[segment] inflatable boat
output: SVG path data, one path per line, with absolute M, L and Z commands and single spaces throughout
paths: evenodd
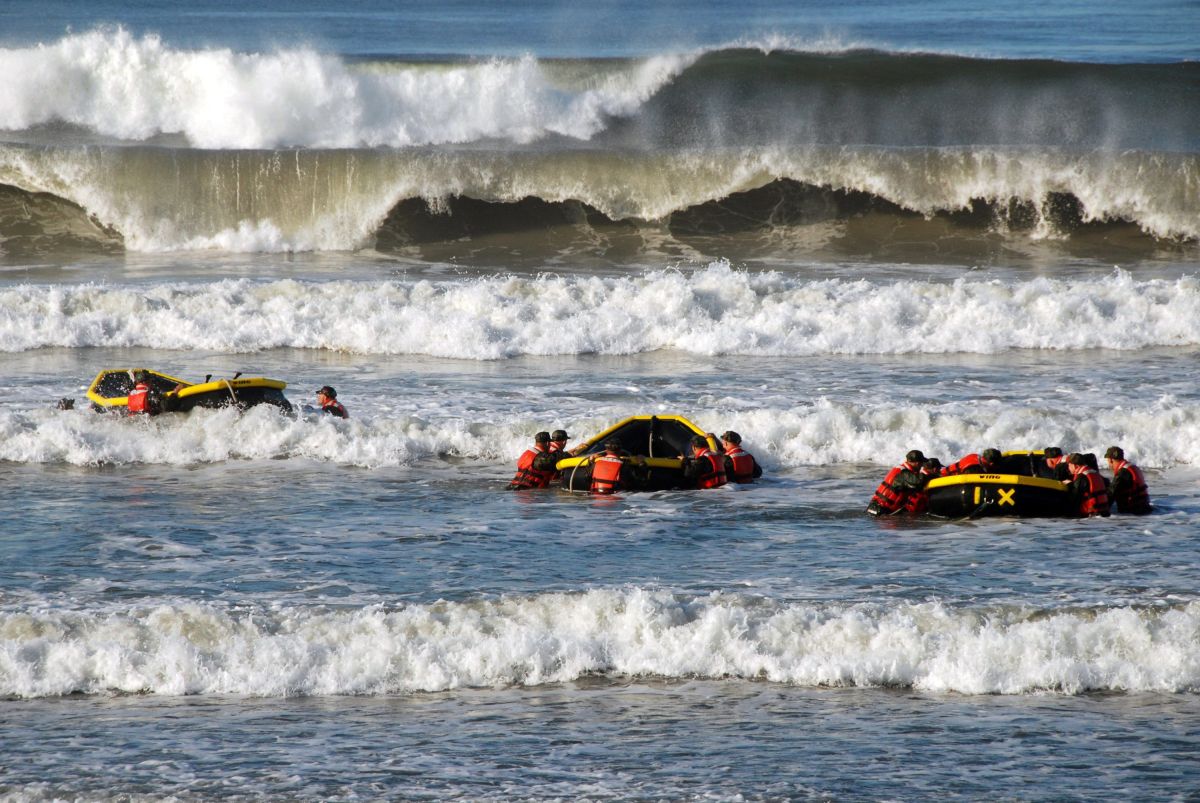
M 696 435 L 706 437 L 712 450 L 717 450 L 719 446 L 715 439 L 683 416 L 673 415 L 640 415 L 626 418 L 594 436 L 572 450 L 574 456 L 560 460 L 556 467 L 560 474 L 563 489 L 585 491 L 591 487 L 590 457 L 605 451 L 604 444 L 610 440 L 618 440 L 628 457 L 639 456 L 646 459 L 647 478 L 640 489 L 649 491 L 687 488 L 683 475 L 683 457 L 692 455 L 691 440 Z
M 1072 517 L 1076 515 L 1075 504 L 1066 485 L 1060 480 L 1036 476 L 1042 453 L 1038 451 L 1013 451 L 1004 453 L 1001 465 L 1002 473 L 966 474 L 934 478 L 924 487 L 929 499 L 928 515 L 947 518 L 974 518 L 986 516 L 1047 517 Z
M 95 410 L 119 410 L 127 406 L 128 395 L 134 386 L 134 376 L 138 371 L 144 374 L 151 393 L 158 399 L 159 412 L 186 412 L 198 407 L 207 408 L 234 406 L 243 409 L 262 404 L 269 404 L 289 413 L 294 409 L 282 392 L 287 385 L 283 381 L 259 377 L 245 378 L 237 374 L 233 378 L 213 380 L 210 376 L 200 383 L 191 383 L 163 373 L 147 369 L 121 369 L 102 370 L 92 382 L 86 394 Z

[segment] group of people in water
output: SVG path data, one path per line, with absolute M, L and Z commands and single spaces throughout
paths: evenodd
M 1095 453 L 1064 453 L 1060 447 L 1047 447 L 1031 461 L 1032 476 L 1062 482 L 1069 493 L 1075 513 L 1080 517 L 1109 516 L 1114 504 L 1118 512 L 1138 515 L 1150 513 L 1152 508 L 1143 471 L 1127 459 L 1121 446 L 1110 446 L 1104 454 L 1113 476 L 1111 480 L 1101 474 Z M 1010 473 L 1002 463 L 1004 457 L 998 449 L 990 448 L 968 455 L 946 467 L 936 458 L 926 458 L 920 450 L 910 450 L 902 463 L 891 470 L 876 490 L 866 511 L 873 515 L 909 514 L 920 515 L 928 509 L 929 501 L 926 485 L 935 478 L 969 474 L 987 474 Z
M 690 442 L 691 455 L 680 455 L 683 486 L 695 489 L 715 488 L 731 483 L 751 483 L 762 475 L 762 468 L 751 454 L 742 447 L 740 434 L 727 430 L 719 439 L 719 446 L 714 450 L 709 442 L 718 440 L 715 435 L 695 435 Z M 650 468 L 644 456 L 628 454 L 619 440 L 611 439 L 602 443 L 603 451 L 587 456 L 586 467 L 590 477 L 589 492 L 598 495 L 609 495 L 624 491 L 643 490 L 648 484 Z M 562 429 L 551 432 L 537 432 L 533 445 L 518 458 L 516 473 L 506 488 L 513 490 L 548 488 L 563 481 L 557 465 L 562 459 L 581 455 L 588 447 L 587 443 L 568 451 L 568 434 Z
M 133 385 L 127 396 L 126 406 L 128 415 L 155 415 L 169 410 L 169 405 L 163 395 L 153 388 L 149 381 L 149 377 L 145 371 L 137 371 L 132 374 Z M 317 407 L 304 406 L 305 412 L 322 413 L 345 419 L 349 417 L 345 406 L 337 400 L 337 390 L 327 384 L 316 391 Z M 58 404 L 60 409 L 74 409 L 74 399 L 61 399 Z M 176 392 L 183 386 L 176 386 Z

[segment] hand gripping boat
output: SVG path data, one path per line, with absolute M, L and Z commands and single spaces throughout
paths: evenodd
M 1062 481 L 1036 476 L 1042 451 L 1008 451 L 1003 453 L 1000 473 L 956 475 L 931 479 L 925 486 L 929 501 L 928 514 L 948 518 L 975 518 L 985 516 L 1048 517 L 1076 517 L 1076 506 L 1066 485 Z
M 686 418 L 678 415 L 640 415 L 626 418 L 594 436 L 572 450 L 578 455 L 560 460 L 556 465 L 564 489 L 586 491 L 590 489 L 591 479 L 589 457 L 604 452 L 604 444 L 610 440 L 617 440 L 628 455 L 644 457 L 649 477 L 640 490 L 663 490 L 687 487 L 683 475 L 683 455 L 692 455 L 691 440 L 696 435 L 705 436 L 714 452 L 719 447 L 714 439 Z
M 293 408 L 282 392 L 286 385 L 283 381 L 258 377 L 244 379 L 237 373 L 233 378 L 212 380 L 208 376 L 203 383 L 190 383 L 156 371 L 145 369 L 106 369 L 98 374 L 87 391 L 87 396 L 95 410 L 118 410 L 126 407 L 128 396 L 134 385 L 134 374 L 139 371 L 144 373 L 151 392 L 157 395 L 161 412 L 186 412 L 198 407 L 211 408 L 235 406 L 243 409 L 260 404 L 270 404 L 290 413 Z

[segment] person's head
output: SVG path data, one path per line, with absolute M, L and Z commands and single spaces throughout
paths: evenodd
M 323 403 L 327 400 L 336 400 L 337 396 L 337 392 L 333 387 L 326 385 L 316 391 L 317 398 Z
M 995 448 L 988 448 L 983 450 L 980 456 L 983 464 L 991 466 L 997 465 L 1000 461 L 1002 457 L 1001 452 Z
M 1105 458 L 1111 463 L 1116 463 L 1124 460 L 1124 453 L 1122 448 L 1117 446 L 1109 446 L 1105 453 Z
M 927 474 L 940 474 L 942 467 L 941 461 L 937 457 L 925 459 L 922 463 L 921 470 Z
M 735 446 L 740 445 L 742 440 L 740 434 L 734 431 L 730 430 L 723 433 L 720 437 L 721 441 L 728 446 Z
M 922 451 L 915 449 L 908 451 L 905 457 L 905 462 L 915 465 L 923 464 L 926 460 L 926 459 Z
M 1094 453 L 1084 453 L 1083 455 L 1085 463 L 1088 467 L 1095 470 L 1099 470 L 1098 461 Z
M 1054 458 L 1060 458 L 1063 456 L 1063 452 L 1060 447 L 1053 446 L 1049 447 L 1044 447 L 1042 451 L 1043 457 L 1047 459 Z
M 133 372 L 133 380 L 135 384 L 140 384 L 148 382 L 148 376 L 145 371 L 140 370 Z
M 551 433 L 551 442 L 560 445 L 565 445 L 569 438 L 568 434 L 565 430 L 559 429 Z
M 60 398 L 57 404 L 57 409 L 62 410 L 74 410 L 75 399 L 71 398 Z
M 707 438 L 701 435 L 694 435 L 691 439 L 690 443 L 694 452 L 698 453 L 708 449 L 709 447 Z
M 545 431 L 540 431 L 535 434 L 534 439 L 535 444 L 542 446 L 548 445 L 551 441 L 550 433 Z
M 609 455 L 618 455 L 622 450 L 622 446 L 620 441 L 616 439 L 612 439 L 605 441 L 604 448 Z

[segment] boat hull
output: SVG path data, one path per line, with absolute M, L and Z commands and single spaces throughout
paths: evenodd
M 1076 515 L 1074 502 L 1067 487 L 1060 481 L 1010 474 L 970 474 L 932 479 L 926 486 L 929 501 L 928 514 L 946 518 L 969 518 L 999 516 L 1032 517 L 1072 517 Z

